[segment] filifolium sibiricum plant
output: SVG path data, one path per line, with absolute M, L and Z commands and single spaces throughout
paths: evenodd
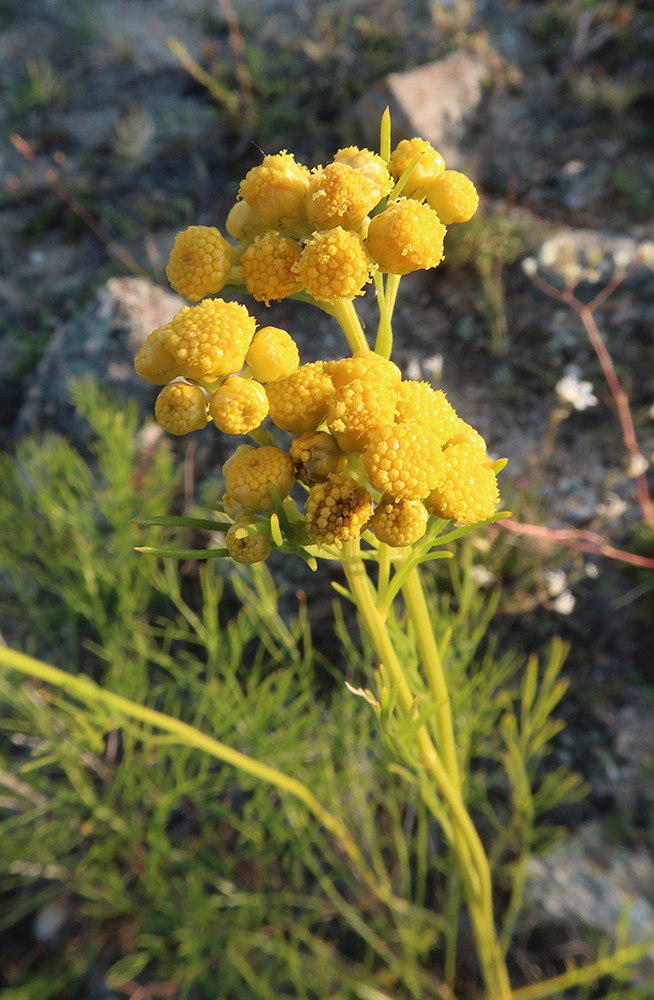
M 224 530 L 224 547 L 206 549 L 142 548 L 159 557 L 228 559 L 257 568 L 274 549 L 305 560 L 313 569 L 321 558 L 340 563 L 347 586 L 336 589 L 356 606 L 363 628 L 363 647 L 375 651 L 371 677 L 351 693 L 365 699 L 378 720 L 396 772 L 412 786 L 439 827 L 451 860 L 450 877 L 441 865 L 433 878 L 450 878 L 444 906 L 442 997 L 456 996 L 458 901 L 466 902 L 479 970 L 487 1000 L 537 1000 L 615 972 L 646 953 L 647 946 L 620 948 L 584 969 L 572 968 L 555 979 L 512 991 L 506 959 L 522 899 L 536 815 L 580 792 L 578 779 L 546 776 L 535 794 L 536 766 L 560 725 L 548 718 L 566 687 L 557 677 L 564 653 L 559 642 L 540 680 L 536 660 L 529 660 L 520 691 L 500 693 L 492 737 L 475 748 L 461 710 L 455 718 L 451 699 L 483 690 L 483 672 L 455 692 L 443 663 L 448 643 L 448 629 L 433 629 L 421 566 L 452 553 L 442 547 L 500 516 L 497 477 L 505 462 L 490 460 L 483 437 L 428 383 L 404 379 L 392 358 L 392 317 L 401 275 L 437 267 L 443 258 L 446 227 L 467 222 L 477 209 L 478 194 L 467 176 L 446 168 L 442 157 L 428 142 L 415 137 L 392 148 L 388 111 L 382 119 L 380 154 L 353 146 L 339 150 L 329 164 L 310 170 L 286 151 L 267 156 L 246 175 L 226 222 L 227 239 L 215 227 L 191 226 L 177 236 L 166 272 L 173 288 L 191 303 L 149 336 L 134 361 L 138 374 L 161 389 L 154 408 L 161 427 L 175 435 L 190 434 L 212 422 L 222 435 L 249 435 L 252 444 L 238 446 L 223 467 L 225 490 L 206 518 L 149 517 L 140 524 Z M 72 695 L 167 734 L 167 738 L 201 750 L 298 799 L 336 841 L 358 877 L 400 928 L 411 921 L 411 902 L 398 896 L 379 857 L 299 779 L 214 739 L 192 725 L 8 650 L 1 658 L 9 665 L 67 689 Z M 246 307 L 224 296 L 244 291 L 263 304 L 292 297 L 313 304 L 339 322 L 349 351 L 342 359 L 302 364 L 291 332 L 257 323 Z M 501 761 L 514 804 L 514 818 L 504 827 L 479 793 L 480 775 L 471 769 L 475 751 Z M 353 302 L 373 282 L 380 316 L 374 345 L 366 339 Z M 496 911 L 492 879 L 510 843 L 518 847 L 502 912 Z M 474 803 L 498 836 L 488 851 L 469 811 Z M 408 973 L 400 995 L 422 995 Z M 443 944 L 436 929 L 429 948 Z

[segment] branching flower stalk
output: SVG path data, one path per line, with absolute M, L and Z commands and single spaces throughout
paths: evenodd
M 378 700 L 369 696 L 384 726 L 391 696 L 402 725 L 410 725 L 417 764 L 445 805 L 438 815 L 457 859 L 488 995 L 499 1000 L 510 995 L 509 979 L 495 930 L 490 869 L 484 849 L 464 803 L 447 687 L 422 588 L 419 563 L 429 557 L 447 520 L 457 520 L 465 531 L 477 522 L 497 518 L 497 476 L 480 435 L 459 417 L 443 395 L 427 384 L 405 380 L 390 359 L 393 345 L 392 317 L 401 275 L 440 264 L 447 225 L 468 221 L 477 207 L 477 192 L 466 176 L 446 169 L 441 155 L 422 139 L 404 141 L 391 151 L 388 115 L 382 123 L 381 155 L 350 146 L 337 152 L 332 162 L 311 172 L 286 152 L 267 157 L 245 177 L 226 225 L 235 247 L 209 227 L 193 227 L 178 235 L 167 272 L 173 288 L 198 305 L 184 308 L 167 327 L 154 331 L 136 358 L 136 371 L 151 382 L 166 383 L 156 403 L 157 420 L 171 433 L 179 434 L 203 427 L 210 418 L 223 433 L 249 434 L 258 447 L 241 446 L 224 467 L 226 493 L 216 509 L 229 524 L 225 545 L 231 558 L 248 564 L 265 559 L 273 546 L 299 555 L 311 565 L 320 557 L 340 560 L 353 598 L 389 684 L 382 682 Z M 340 361 L 299 365 L 298 349 L 286 331 L 268 327 L 259 330 L 245 308 L 214 296 L 231 285 L 266 303 L 293 296 L 313 303 L 338 321 L 353 355 Z M 415 637 L 432 705 L 412 690 L 387 628 L 387 613 L 401 589 Z M 373 277 L 380 316 L 374 352 L 370 348 L 353 303 Z M 267 415 L 277 427 L 296 435 L 287 454 L 260 427 Z M 303 513 L 290 495 L 296 479 L 308 490 Z M 379 565 L 379 589 L 374 589 L 363 559 Z M 448 977 L 454 978 L 455 961 L 448 955 Z
M 353 146 L 338 150 L 330 164 L 310 170 L 285 151 L 268 157 L 247 173 L 225 224 L 229 240 L 213 227 L 192 226 L 177 236 L 166 272 L 173 288 L 190 302 L 169 323 L 151 333 L 134 359 L 137 374 L 161 388 L 155 407 L 156 418 L 167 432 L 180 436 L 205 427 L 210 420 L 222 434 L 249 435 L 254 445 L 241 444 L 223 466 L 225 493 L 210 506 L 213 517 L 149 517 L 136 523 L 224 532 L 224 546 L 202 550 L 169 546 L 140 548 L 155 557 L 184 559 L 229 558 L 244 565 L 264 562 L 273 548 L 300 557 L 313 569 L 321 558 L 340 562 L 349 588 L 335 587 L 355 604 L 378 661 L 377 691 L 349 689 L 366 698 L 403 766 L 410 766 L 424 805 L 438 821 L 456 864 L 450 883 L 444 967 L 450 996 L 457 972 L 456 927 L 460 894 L 467 905 L 487 1000 L 511 1000 L 505 954 L 522 887 L 518 881 L 501 940 L 496 929 L 490 862 L 466 804 L 469 747 L 458 750 L 447 680 L 423 590 L 420 564 L 451 555 L 441 548 L 479 525 L 501 520 L 497 475 L 506 461 L 491 462 L 482 436 L 459 416 L 443 394 L 426 383 L 403 378 L 392 360 L 392 317 L 401 275 L 439 265 L 447 226 L 469 221 L 479 201 L 471 180 L 446 166 L 432 145 L 416 137 L 391 147 L 388 111 L 382 119 L 380 154 Z M 0 662 L 67 689 L 72 695 L 165 732 L 295 796 L 340 843 L 363 880 L 396 917 L 404 905 L 374 873 L 351 831 L 297 779 L 225 746 L 192 727 L 20 655 L 0 652 Z M 352 354 L 338 360 L 301 364 L 297 346 L 288 331 L 271 326 L 260 327 L 245 307 L 223 296 L 243 291 L 264 304 L 290 297 L 312 303 L 338 321 Z M 353 303 L 373 279 L 380 315 L 374 350 L 369 346 Z M 404 661 L 394 639 L 395 603 L 401 597 L 406 613 L 405 638 L 410 635 L 422 673 Z M 269 425 L 293 436 L 287 451 L 277 446 Z
M 579 317 L 602 368 L 603 373 L 617 409 L 623 437 L 629 460 L 629 470 L 636 482 L 638 501 L 644 521 L 649 528 L 654 528 L 654 509 L 649 493 L 643 459 L 636 438 L 629 403 L 615 371 L 612 359 L 595 321 L 594 313 L 609 297 L 621 283 L 625 273 L 624 268 L 618 267 L 606 285 L 589 303 L 584 303 L 575 294 L 576 279 L 567 279 L 562 290 L 544 279 L 534 267 L 529 267 L 528 273 L 536 287 L 549 296 L 569 306 Z

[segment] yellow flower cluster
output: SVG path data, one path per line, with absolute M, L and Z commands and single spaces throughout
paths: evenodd
M 357 537 L 370 525 L 378 540 L 397 547 L 411 544 L 424 534 L 429 513 L 467 525 L 492 516 L 499 499 L 496 477 L 482 437 L 459 417 L 443 393 L 422 382 L 403 380 L 395 364 L 367 350 L 340 361 L 302 365 L 286 378 L 266 385 L 270 416 L 275 425 L 296 435 L 287 454 L 276 448 L 240 449 L 224 468 L 226 482 L 225 507 L 232 516 L 273 509 L 268 483 L 273 483 L 282 501 L 289 495 L 294 477 L 310 489 L 304 509 L 306 529 L 313 541 L 333 545 Z M 373 499 L 382 496 L 373 510 Z
M 338 150 L 331 162 L 312 171 L 286 151 L 267 156 L 247 173 L 239 188 L 239 199 L 226 217 L 226 231 L 238 244 L 234 248 L 214 227 L 192 226 L 177 235 L 166 273 L 173 288 L 194 303 L 221 290 L 226 284 L 243 282 L 254 298 L 267 304 L 304 290 L 318 300 L 329 303 L 361 295 L 375 270 L 396 274 L 436 267 L 443 258 L 443 240 L 447 225 L 470 219 L 479 201 L 474 185 L 464 174 L 446 169 L 442 155 L 423 139 L 402 140 L 393 151 L 388 162 L 369 150 L 351 146 Z M 392 196 L 397 181 L 403 185 L 398 197 Z
M 360 296 L 376 271 L 398 275 L 439 266 L 447 225 L 468 220 L 477 208 L 477 193 L 469 178 L 447 168 L 441 155 L 426 141 L 416 138 L 398 143 L 388 162 L 369 150 L 351 146 L 338 150 L 331 163 L 310 170 L 285 151 L 266 157 L 246 174 L 225 225 L 234 246 L 214 227 L 192 226 L 177 235 L 166 273 L 173 288 L 193 303 L 149 336 L 134 361 L 138 374 L 162 387 L 154 410 L 161 425 L 172 434 L 184 434 L 213 422 L 224 434 L 253 434 L 257 444 L 265 440 L 258 429 L 268 415 L 276 427 L 295 436 L 287 452 L 272 446 L 241 446 L 224 467 L 226 512 L 235 520 L 225 542 L 233 558 L 244 563 L 267 558 L 271 534 L 261 527 L 275 507 L 274 494 L 286 502 L 296 479 L 308 488 L 304 520 L 307 535 L 317 543 L 336 544 L 359 536 L 369 525 L 379 541 L 394 546 L 410 545 L 424 534 L 429 513 L 468 525 L 492 515 L 498 501 L 497 481 L 482 437 L 458 416 L 443 394 L 425 383 L 402 379 L 398 366 L 369 349 L 343 360 L 300 365 L 297 345 L 284 329 L 261 327 L 243 305 L 213 297 L 227 285 L 244 283 L 251 296 L 266 304 L 303 292 L 328 305 Z
M 268 414 L 269 402 L 264 383 L 287 378 L 299 365 L 299 353 L 296 344 L 287 332 L 279 328 L 265 327 L 256 331 L 256 321 L 244 306 L 221 299 L 206 299 L 195 306 L 183 307 L 170 323 L 150 334 L 135 358 L 135 368 L 138 374 L 155 385 L 168 383 L 156 399 L 155 414 L 161 426 L 170 433 L 181 435 L 204 427 L 210 417 L 222 433 L 245 434 L 257 429 Z

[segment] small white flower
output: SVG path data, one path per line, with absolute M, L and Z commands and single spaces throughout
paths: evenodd
M 420 363 L 416 357 L 412 355 L 407 364 L 405 370 L 405 375 L 406 379 L 414 381 L 420 381 L 422 376 Z
M 570 262 L 562 264 L 560 271 L 566 281 L 570 285 L 575 285 L 579 283 L 583 275 L 583 268 L 576 261 L 570 261 Z
M 422 363 L 422 367 L 432 383 L 437 382 L 441 379 L 443 368 L 443 358 L 442 354 L 436 354 L 428 358 L 425 358 Z
M 561 570 L 551 570 L 543 572 L 543 578 L 549 598 L 556 598 L 564 591 L 567 583 L 565 572 Z
M 584 568 L 586 576 L 591 579 L 597 579 L 599 575 L 599 571 L 598 566 L 594 563 L 587 563 Z
M 523 260 L 521 266 L 523 271 L 529 278 L 533 278 L 537 274 L 538 266 L 536 259 L 532 257 L 528 257 Z
M 479 586 L 487 586 L 493 583 L 496 580 L 494 574 L 481 564 L 475 564 L 470 569 L 470 578 Z
M 573 610 L 575 606 L 575 598 L 570 590 L 566 589 L 553 601 L 552 608 L 558 613 L 564 615 L 569 615 Z
M 649 466 L 649 462 L 642 453 L 640 453 L 630 458 L 630 459 L 627 471 L 627 475 L 631 478 L 636 478 L 645 472 Z
M 596 514 L 607 521 L 620 517 L 627 510 L 627 503 L 616 494 L 612 492 L 607 492 L 601 502 L 596 505 L 595 510 Z
M 638 248 L 639 257 L 644 264 L 650 268 L 654 268 L 654 241 L 645 241 L 640 244 Z
M 613 256 L 614 266 L 617 271 L 625 271 L 631 262 L 632 256 L 626 249 L 622 249 L 614 252 Z
M 542 246 L 539 254 L 540 262 L 544 268 L 554 268 L 559 261 L 560 257 L 559 251 L 556 245 L 551 241 L 547 241 Z
M 598 399 L 593 395 L 592 391 L 593 387 L 591 382 L 585 381 L 581 381 L 575 374 L 571 373 L 562 378 L 554 387 L 560 402 L 571 406 L 575 409 L 581 411 L 598 403 Z

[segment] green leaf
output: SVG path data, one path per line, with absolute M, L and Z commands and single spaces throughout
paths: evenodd
M 150 960 L 150 955 L 146 952 L 138 952 L 131 955 L 126 956 L 110 967 L 106 974 L 106 981 L 109 988 L 114 989 L 118 988 L 131 981 L 145 968 Z

